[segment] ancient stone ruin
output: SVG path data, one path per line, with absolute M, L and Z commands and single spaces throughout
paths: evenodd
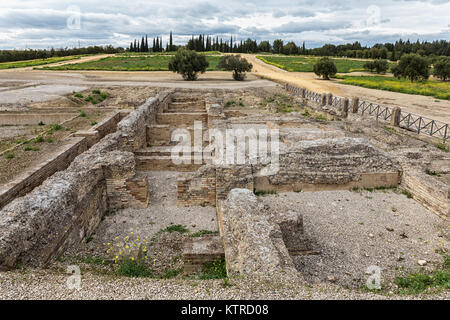
M 106 212 L 128 208 L 145 208 L 149 206 L 149 193 L 153 187 L 145 174 L 154 171 L 171 171 L 180 173 L 177 180 L 177 203 L 179 207 L 206 206 L 215 208 L 219 227 L 219 235 L 188 239 L 183 250 L 184 272 L 188 274 L 199 270 L 204 263 L 225 256 L 228 275 L 255 274 L 296 273 L 291 257 L 310 253 L 301 209 L 281 210 L 263 204 L 254 194 L 266 193 L 394 187 L 401 183 L 414 192 L 418 200 L 433 208 L 437 208 L 436 213 L 448 217 L 448 190 L 437 197 L 429 197 L 436 189 L 416 188 L 418 184 L 427 185 L 426 179 L 418 179 L 414 172 L 405 169 L 412 161 L 402 162 L 375 148 L 368 139 L 352 136 L 337 126 L 330 126 L 310 118 L 269 113 L 249 113 L 225 108 L 221 92 L 172 90 L 162 92 L 131 112 L 118 114 L 109 130 L 79 133 L 75 136 L 84 144 L 74 157 L 65 160 L 67 164 L 49 172 L 45 179 L 25 193 L 11 196 L 0 211 L 0 269 L 11 269 L 20 264 L 39 266 L 55 259 L 67 250 L 76 247 L 93 234 Z M 253 132 L 248 129 L 266 133 L 267 149 L 263 150 L 266 158 L 257 156 L 249 150 Z M 174 162 L 173 154 L 180 141 L 179 130 L 190 135 L 186 150 L 178 149 L 178 163 Z M 216 160 L 232 150 L 234 158 L 241 152 L 244 161 L 235 164 Z M 226 137 L 229 130 L 240 133 L 230 138 L 222 150 L 211 148 L 219 142 L 218 137 Z M 196 126 L 202 127 L 202 134 L 198 136 Z M 407 154 L 398 156 L 407 158 Z

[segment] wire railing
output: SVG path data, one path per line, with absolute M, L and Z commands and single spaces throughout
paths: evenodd
M 446 123 L 403 111 L 400 111 L 398 126 L 407 130 L 441 139 L 445 142 L 450 138 L 450 125 Z M 363 116 L 366 115 L 376 118 L 376 121 L 382 121 L 391 122 L 394 113 L 393 108 L 374 103 L 361 100 L 358 104 L 357 113 Z M 324 94 L 319 93 L 288 84 L 286 84 L 286 89 L 311 101 L 322 104 L 324 100 Z M 331 101 L 327 101 L 327 105 L 340 110 L 343 106 L 343 102 L 344 98 L 336 96 L 332 96 Z

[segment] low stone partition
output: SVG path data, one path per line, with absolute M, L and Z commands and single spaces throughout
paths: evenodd
M 178 206 L 216 206 L 216 171 L 214 167 L 210 165 L 205 165 L 192 174 L 188 175 L 180 176 L 177 181 L 177 202 Z
M 80 137 L 73 138 L 69 138 L 64 146 L 57 153 L 35 167 L 33 167 L 24 172 L 18 177 L 12 181 L 0 187 L 0 209 L 16 198 L 23 196 L 32 190 L 56 172 L 66 169 L 74 159 L 88 148 L 87 139 Z
M 364 139 L 354 138 L 329 138 L 325 139 L 297 141 L 279 154 L 279 168 L 273 172 L 267 173 L 267 165 L 262 164 L 226 165 L 206 165 L 191 175 L 180 177 L 178 181 L 178 205 L 182 206 L 203 205 L 217 205 L 220 200 L 224 200 L 232 189 L 243 188 L 257 192 L 288 192 L 349 189 L 356 187 L 361 188 L 390 187 L 397 186 L 400 182 L 402 172 L 401 167 L 376 150 Z M 212 198 L 214 193 L 216 198 Z
M 36 113 L 30 113 L 8 112 L 6 113 L 0 113 L 0 126 L 5 125 L 13 125 L 17 126 L 22 125 L 38 125 L 39 123 L 52 124 L 57 124 L 65 121 L 75 117 L 79 114 L 75 112 L 67 112 L 63 113 L 61 112 L 53 113 L 55 112 L 43 113 L 44 112 Z
M 207 237 L 195 238 L 191 238 L 186 240 L 183 244 L 183 260 L 184 264 L 183 269 L 183 273 L 186 275 L 192 274 L 201 271 L 205 263 L 215 261 L 219 259 L 224 257 L 224 251 L 222 238 L 219 236 L 205 236 Z
M 108 116 L 102 121 L 86 131 L 80 131 L 74 134 L 75 137 L 85 137 L 87 141 L 87 144 L 89 148 L 100 140 L 108 134 L 115 132 L 118 124 L 125 116 L 129 114 L 129 112 L 123 111 L 116 111 Z
M 249 189 L 232 189 L 225 201 L 220 202 L 218 217 L 220 229 L 224 244 L 227 272 L 229 276 L 242 275 L 267 275 L 274 276 L 281 273 L 288 274 L 296 274 L 296 270 L 289 252 L 300 253 L 306 246 L 303 235 L 303 229 L 302 216 L 297 212 L 292 211 L 279 213 L 265 205 Z
M 450 219 L 450 189 L 448 185 L 423 172 L 411 167 L 412 168 L 405 168 L 403 172 L 402 180 L 401 184 L 407 191 L 411 193 L 414 199 L 425 207 L 442 217 L 445 220 Z
M 56 173 L 46 180 L 43 184 L 24 196 L 16 199 L 4 207 L 0 212 L 0 270 L 11 269 L 20 264 L 42 265 L 57 257 L 67 249 L 77 245 L 93 233 L 106 211 L 135 205 L 144 206 L 149 201 L 144 190 L 148 183 L 137 175 L 134 151 L 146 143 L 146 126 L 148 121 L 168 98 L 169 91 L 149 100 L 137 110 L 131 113 L 118 124 L 118 131 L 108 135 L 87 151 L 77 156 L 67 169 Z

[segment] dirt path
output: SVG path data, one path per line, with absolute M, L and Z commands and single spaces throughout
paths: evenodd
M 403 110 L 437 120 L 450 123 L 450 101 L 444 100 L 438 100 L 433 97 L 406 94 L 347 85 L 340 84 L 337 80 L 325 81 L 318 78 L 314 73 L 298 72 L 289 72 L 267 64 L 256 58 L 256 55 L 244 54 L 243 56 L 249 60 L 253 65 L 253 74 L 278 81 L 286 81 L 317 92 L 325 93 L 329 93 L 350 98 L 357 97 L 368 101 L 390 106 L 399 106 Z
M 15 68 L 5 69 L 0 70 L 1 73 L 14 73 L 20 71 L 30 71 L 34 69 L 41 69 L 45 67 L 55 67 L 69 64 L 82 63 L 86 62 L 99 60 L 107 57 L 114 56 L 114 54 L 104 54 L 100 55 L 93 55 L 82 57 L 78 59 L 69 60 L 53 63 L 42 65 L 19 68 Z

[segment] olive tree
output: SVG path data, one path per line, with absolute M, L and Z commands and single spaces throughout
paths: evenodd
M 441 80 L 445 81 L 450 78 L 450 57 L 444 57 L 440 59 L 434 64 L 434 76 L 441 79 Z
M 233 71 L 233 78 L 236 80 L 241 81 L 245 79 L 245 72 L 251 71 L 253 66 L 244 58 L 238 55 L 226 55 L 221 58 L 217 68 L 223 69 L 229 71 Z
M 395 77 L 399 78 L 403 77 L 409 79 L 413 82 L 417 80 L 425 80 L 429 78 L 429 62 L 427 59 L 420 56 L 416 54 L 406 54 L 401 57 L 399 64 L 394 67 L 391 70 Z
M 373 61 L 369 61 L 364 64 L 363 68 L 372 71 L 370 72 L 374 71 L 379 74 L 384 73 L 388 70 L 389 66 L 387 60 L 381 59 L 377 59 Z
M 209 65 L 209 64 L 204 55 L 200 55 L 193 51 L 184 48 L 180 48 L 177 52 L 175 56 L 171 59 L 168 66 L 169 70 L 177 73 L 181 74 L 184 80 L 193 81 L 197 79 L 199 72 L 204 73 Z
M 322 76 L 325 80 L 329 80 L 329 77 L 334 75 L 338 72 L 336 66 L 333 61 L 326 57 L 324 57 L 319 60 L 314 66 L 314 73 L 319 76 Z

